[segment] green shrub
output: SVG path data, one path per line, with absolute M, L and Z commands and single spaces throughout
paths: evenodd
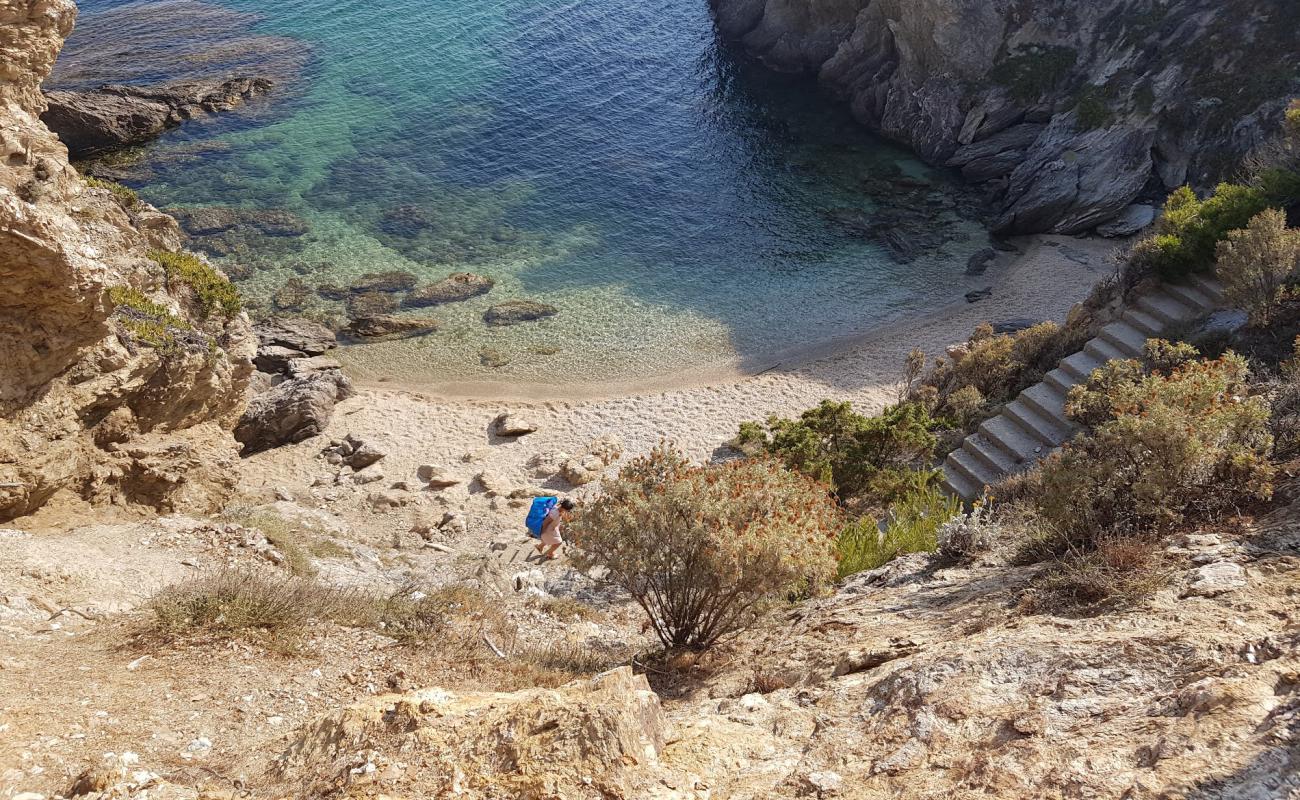
M 834 574 L 834 536 L 838 529 L 839 513 L 823 486 L 770 460 L 746 459 L 702 467 L 691 465 L 680 452 L 668 445 L 662 445 L 624 467 L 616 478 L 603 481 L 601 495 L 579 512 L 568 530 L 575 545 L 574 561 L 580 570 L 604 566 L 609 580 L 629 593 L 646 612 L 652 629 L 666 646 L 703 649 L 751 625 L 769 604 L 796 592 L 812 592 Z
M 1035 101 L 1052 89 L 1067 76 L 1076 63 L 1078 55 L 1074 49 L 1062 46 L 1031 44 L 1018 46 L 1014 52 L 995 65 L 989 74 L 989 78 L 996 83 L 1005 86 L 1016 99 L 1027 102 Z
M 1217 245 L 1231 231 L 1246 227 L 1252 218 L 1269 207 L 1270 201 L 1259 188 L 1222 182 L 1208 199 L 1201 200 L 1186 186 L 1174 191 L 1166 201 L 1165 212 L 1157 225 L 1155 235 L 1135 248 L 1132 259 L 1139 268 L 1152 270 L 1165 279 L 1174 279 L 1213 267 Z
M 1252 325 L 1266 326 L 1271 322 L 1287 290 L 1287 284 L 1300 262 L 1300 231 L 1288 229 L 1284 212 L 1269 209 L 1254 217 L 1245 229 L 1229 232 L 1226 239 L 1218 244 L 1216 271 L 1228 300 L 1249 313 Z
M 1087 86 L 1078 93 L 1075 111 L 1079 125 L 1082 130 L 1092 130 L 1104 127 L 1109 124 L 1114 115 L 1109 106 L 1104 88 L 1095 86 Z
M 874 500 L 889 496 L 880 483 L 890 484 L 892 473 L 910 470 L 933 457 L 935 439 L 930 430 L 934 422 L 920 403 L 904 403 L 885 409 L 879 416 L 869 417 L 854 412 L 851 403 L 827 401 L 803 413 L 797 421 L 772 416 L 765 424 L 751 422 L 742 424 L 736 443 L 748 453 L 764 452 L 780 459 L 788 467 L 830 485 L 841 500 L 863 497 Z
M 88 187 L 106 190 L 110 192 L 124 209 L 130 210 L 135 208 L 140 203 L 140 199 L 135 191 L 117 182 L 96 178 L 92 176 L 84 176 L 84 182 Z
M 963 350 L 948 360 L 940 360 L 924 379 L 921 389 L 913 394 L 913 399 L 920 403 L 930 402 L 935 417 L 949 420 L 969 430 L 994 413 L 999 406 L 1015 398 L 1020 392 L 1036 383 L 1065 356 L 1077 349 L 1087 337 L 1083 328 L 1076 326 L 1061 327 L 1050 320 L 1010 334 L 995 334 L 989 324 L 983 324 L 973 332 Z M 934 392 L 924 391 L 930 386 Z
M 1289 208 L 1300 204 L 1300 172 L 1294 170 L 1282 168 L 1269 168 L 1262 171 L 1256 176 L 1255 181 L 1261 191 L 1270 203 L 1278 207 Z
M 149 257 L 162 267 L 170 284 L 179 284 L 189 287 L 204 319 L 219 311 L 228 319 L 238 314 L 241 309 L 240 296 L 235 286 L 204 261 L 189 253 L 156 250 L 149 253 Z
M 1059 547 L 1090 549 L 1101 535 L 1159 531 L 1188 517 L 1214 514 L 1253 498 L 1267 498 L 1271 492 L 1272 468 L 1268 460 L 1273 441 L 1268 429 L 1269 409 L 1263 398 L 1248 396 L 1246 363 L 1240 356 L 1229 354 L 1213 361 L 1191 361 L 1167 373 L 1146 371 L 1135 361 L 1113 362 L 1094 372 L 1088 382 L 1071 390 L 1066 412 L 1090 428 L 1045 462 L 1037 479 L 1035 501 L 1047 526 L 1059 536 Z
M 863 517 L 846 527 L 836 539 L 839 579 L 867 570 L 876 569 L 903 554 L 934 551 L 937 546 L 937 535 L 939 528 L 962 512 L 960 502 L 934 486 L 933 481 L 922 479 L 894 503 L 883 527 L 872 517 Z

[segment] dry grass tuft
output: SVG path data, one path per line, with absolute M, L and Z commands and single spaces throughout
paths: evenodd
M 604 614 L 599 610 L 587 604 L 572 598 L 556 597 L 535 597 L 529 599 L 528 606 L 558 620 L 569 622 L 574 621 L 596 621 L 604 618 Z
M 267 569 L 238 569 L 230 568 L 209 573 L 166 589 L 150 600 L 149 607 L 155 618 L 145 638 L 164 644 L 191 637 L 239 638 L 283 646 L 293 644 L 310 620 L 351 621 L 368 605 L 368 599 L 360 592 L 326 586 L 304 578 L 283 575 Z

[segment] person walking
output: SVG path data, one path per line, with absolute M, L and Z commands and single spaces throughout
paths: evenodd
M 542 524 L 541 535 L 535 548 L 543 561 L 555 560 L 557 552 L 564 543 L 562 532 L 562 525 L 568 522 L 576 506 L 573 500 L 566 498 L 557 503 L 546 515 Z

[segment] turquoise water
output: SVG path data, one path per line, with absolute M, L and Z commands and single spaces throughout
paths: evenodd
M 481 272 L 497 280 L 491 294 L 467 302 L 405 313 L 440 318 L 442 330 L 419 339 L 350 345 L 342 357 L 362 376 L 436 382 L 485 381 L 563 383 L 635 379 L 725 362 L 764 367 L 779 352 L 862 331 L 955 296 L 967 255 L 985 244 L 982 228 L 952 210 L 955 187 L 901 151 L 868 135 L 805 79 L 773 75 L 717 43 L 705 0 L 227 0 L 218 7 L 186 1 L 124 4 L 87 2 L 55 82 L 158 79 L 262 65 L 284 76 L 270 101 L 170 132 L 125 169 L 123 178 L 157 206 L 223 206 L 290 210 L 309 226 L 302 238 L 252 237 L 224 262 L 257 312 L 269 310 L 271 295 L 292 278 L 309 287 L 390 269 L 412 272 L 424 283 L 457 271 Z M 897 176 L 934 182 L 903 181 L 928 228 L 950 234 L 904 264 L 843 219 L 865 218 L 900 202 Z M 541 299 L 561 309 L 557 316 L 537 323 L 490 330 L 480 319 L 488 304 L 514 298 Z M 343 325 L 340 302 L 312 295 L 304 312 Z

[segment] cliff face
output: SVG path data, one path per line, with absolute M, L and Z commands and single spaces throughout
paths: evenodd
M 776 69 L 815 72 L 823 83 L 849 103 L 856 117 L 869 127 L 912 148 L 929 161 L 961 168 L 968 178 L 991 184 L 1004 208 L 996 227 L 1005 232 L 1081 232 L 1113 217 L 1145 189 L 1168 189 L 1189 182 L 1203 186 L 1231 173 L 1240 158 L 1274 132 L 1284 100 L 1300 90 L 1297 67 L 1300 43 L 1293 34 L 1297 0 L 1196 0 L 1174 3 L 1161 0 L 828 0 L 711 0 L 721 32 Z
M 233 480 L 227 461 L 236 451 L 227 429 L 240 409 L 251 368 L 252 339 L 246 316 L 236 312 L 214 314 L 202 304 L 195 283 L 167 273 L 151 254 L 179 249 L 180 237 L 175 221 L 147 205 L 86 184 L 69 165 L 66 148 L 38 119 L 46 107 L 39 90 L 76 18 L 71 0 L 0 0 L 0 521 L 35 510 L 61 489 L 97 501 L 202 509 L 216 501 Z

